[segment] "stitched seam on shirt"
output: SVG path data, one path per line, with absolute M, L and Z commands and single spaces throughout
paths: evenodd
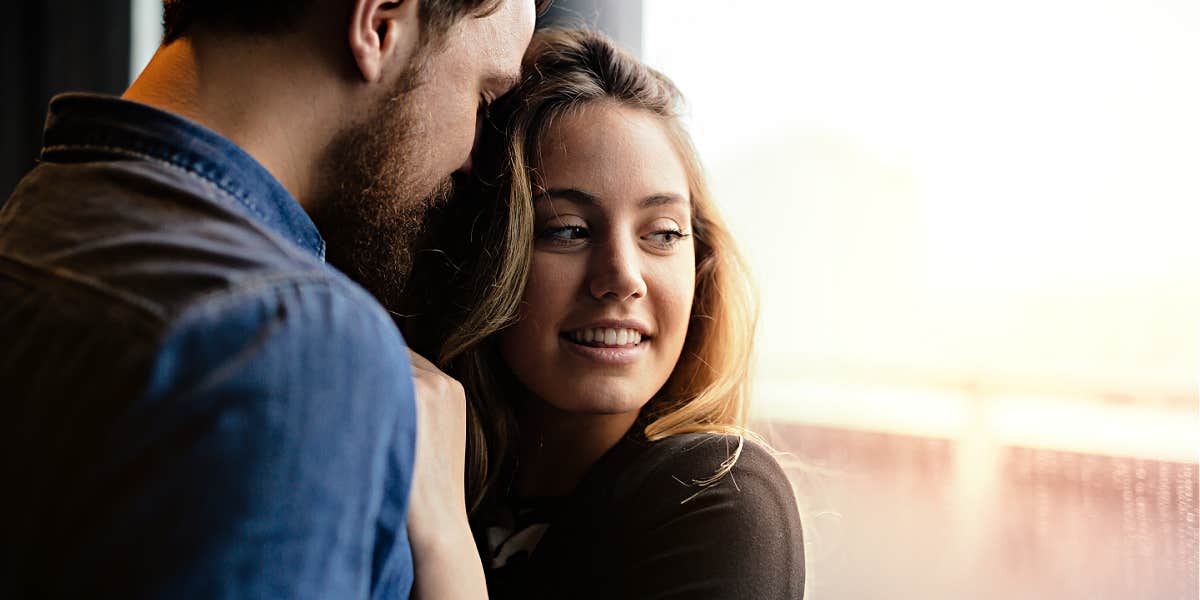
M 183 319 L 190 311 L 216 308 L 220 308 L 221 302 L 234 302 L 246 299 L 246 295 L 267 291 L 278 291 L 284 288 L 293 286 L 302 288 L 322 286 L 354 303 L 354 307 L 361 311 L 374 312 L 381 325 L 395 327 L 395 324 L 375 299 L 366 292 L 340 280 L 332 274 L 314 270 L 306 271 L 276 272 L 253 277 L 240 281 L 235 285 L 214 289 L 191 296 L 174 311 L 171 318 L 172 322 Z
M 268 220 L 266 215 L 249 201 L 248 194 L 241 194 L 199 173 L 183 164 L 143 152 L 112 146 L 96 144 L 72 144 L 68 145 L 57 145 L 44 147 L 43 152 L 79 150 L 98 150 L 110 152 L 120 155 L 149 160 L 182 171 L 230 197 L 264 221 Z
M 310 273 L 308 274 L 281 274 L 259 278 L 253 285 L 222 289 L 193 297 L 183 304 L 171 320 L 169 329 L 165 331 L 162 340 L 167 341 L 177 332 L 194 325 L 188 323 L 194 319 L 204 319 L 207 313 L 214 311 L 220 313 L 235 307 L 241 302 L 257 302 L 265 299 L 265 291 L 282 292 L 294 287 L 298 292 L 307 289 L 320 288 L 334 296 L 339 295 L 350 299 L 356 304 L 360 304 L 371 297 L 339 285 L 337 281 L 322 273 Z M 379 315 L 381 311 L 366 311 L 356 310 L 352 313 L 363 315 L 367 319 L 385 320 L 379 325 L 395 327 L 393 323 Z M 373 316 L 363 312 L 374 312 Z M 397 329 L 396 335 L 402 337 Z
M 218 288 L 197 294 L 191 297 L 181 305 L 180 315 L 189 312 L 202 303 L 238 300 L 242 294 L 252 294 L 267 290 L 276 290 L 293 285 L 304 287 L 323 284 L 328 285 L 331 289 L 335 288 L 335 281 L 328 274 L 316 271 L 295 271 L 291 272 L 276 272 L 252 277 L 239 281 L 236 285 Z
M 247 196 L 240 196 L 232 190 L 226 189 L 219 184 L 187 167 L 149 154 L 128 149 L 104 145 L 88 144 L 78 145 L 58 145 L 45 147 L 43 151 L 67 150 L 76 149 L 99 150 L 108 151 L 133 158 L 145 159 L 182 172 L 198 180 L 202 183 L 232 198 L 236 203 L 248 209 L 261 220 L 255 225 L 262 226 L 267 220 L 266 215 L 249 201 Z M 282 247 L 272 238 L 271 243 L 282 252 L 290 255 L 292 253 L 288 248 Z M 320 251 L 322 261 L 324 261 L 324 242 L 322 239 Z
M 138 296 L 107 285 L 97 280 L 82 276 L 73 271 L 65 269 L 40 265 L 10 254 L 2 254 L 0 258 L 0 272 L 10 277 L 23 281 L 28 281 L 19 274 L 2 268 L 2 262 L 6 261 L 19 265 L 23 268 L 54 278 L 61 279 L 131 306 L 161 322 L 166 318 L 166 313 L 160 305 L 146 301 Z

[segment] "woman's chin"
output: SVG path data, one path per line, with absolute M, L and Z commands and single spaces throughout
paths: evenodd
M 560 411 L 573 414 L 608 415 L 617 415 L 640 411 L 649 399 L 650 393 L 642 394 L 632 390 L 620 389 L 610 381 L 579 381 L 578 392 L 570 394 L 556 394 L 549 398 L 543 397 L 548 404 Z

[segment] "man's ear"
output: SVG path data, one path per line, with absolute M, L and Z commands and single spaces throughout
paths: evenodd
M 372 83 L 380 81 L 384 72 L 394 65 L 407 65 L 416 53 L 420 41 L 419 0 L 354 0 L 349 33 L 350 49 L 356 64 L 365 81 Z

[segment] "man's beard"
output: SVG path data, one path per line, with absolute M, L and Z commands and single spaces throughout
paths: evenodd
M 446 202 L 454 190 L 450 176 L 438 180 L 421 170 L 428 161 L 423 140 L 415 132 L 414 110 L 407 96 L 417 86 L 415 72 L 402 77 L 394 92 L 380 104 L 370 118 L 343 131 L 327 147 L 320 163 L 327 172 L 324 197 L 319 200 L 312 217 L 327 244 L 326 259 L 373 294 L 384 307 L 393 313 L 401 311 L 404 287 L 413 263 L 413 245 L 421 234 L 427 210 Z

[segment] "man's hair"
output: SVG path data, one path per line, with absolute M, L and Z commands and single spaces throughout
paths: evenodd
M 194 27 L 199 26 L 230 33 L 270 35 L 287 32 L 298 26 L 315 2 L 332 0 L 164 0 L 164 43 L 169 43 L 184 35 Z M 423 40 L 435 40 L 461 18 L 468 15 L 485 16 L 498 9 L 504 0 L 419 0 Z M 548 2 L 541 1 L 538 8 Z

